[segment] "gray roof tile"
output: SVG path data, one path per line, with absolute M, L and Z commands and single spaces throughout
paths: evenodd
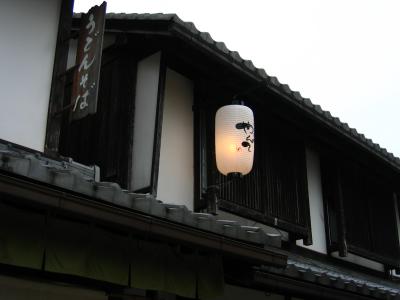
M 264 69 L 257 69 L 257 71 L 258 75 L 262 77 L 264 79 L 268 79 L 269 76 L 268 75 Z
M 213 44 L 214 41 L 209 33 L 205 32 L 201 32 L 200 34 L 200 38 L 204 39 L 203 40 L 209 44 Z
M 333 117 L 333 122 L 338 126 L 342 125 L 341 124 L 341 122 L 339 118 L 335 117 Z
M 230 52 L 226 46 L 225 43 L 221 42 L 217 42 L 216 45 L 216 46 L 218 49 L 226 54 L 228 54 Z
M 316 112 L 320 114 L 323 114 L 323 111 L 320 105 L 318 105 L 314 104 L 313 107 Z
M 305 105 L 310 108 L 313 108 L 314 107 L 312 101 L 308 98 L 304 98 L 303 100 Z
M 299 279 L 310 282 L 334 287 L 338 289 L 346 290 L 350 292 L 357 293 L 368 296 L 371 295 L 376 298 L 383 299 L 387 299 L 391 297 L 396 299 L 400 297 L 400 287 L 395 283 L 384 279 L 372 277 L 372 276 L 354 272 L 332 265 L 320 262 L 312 261 L 310 259 L 288 253 L 289 256 L 286 269 L 282 270 L 269 266 L 263 266 L 261 270 L 278 274 L 283 274 L 290 277 Z
M 357 130 L 354 128 L 350 128 L 350 132 L 355 136 L 359 135 L 358 134 Z
M 244 65 L 252 71 L 254 71 L 256 69 L 252 61 L 250 60 L 244 60 Z
M 275 86 L 279 86 L 281 85 L 279 81 L 276 77 L 272 76 L 270 76 L 270 83 Z
M 324 111 L 323 113 L 326 118 L 331 119 L 333 118 L 330 112 L 328 111 Z
M 303 101 L 303 97 L 301 96 L 300 92 L 296 91 L 293 92 L 293 96 L 296 100 L 301 101 Z
M 189 31 L 196 35 L 200 32 L 199 31 L 196 27 L 194 23 L 190 22 L 186 22 L 186 28 L 190 30 Z
M 289 86 L 289 85 L 286 84 L 282 84 L 281 87 L 283 91 L 287 94 L 291 94 L 292 92 Z
M 239 61 L 243 60 L 242 59 L 240 55 L 237 51 L 231 51 L 230 54 L 231 58 L 233 58 L 233 60 Z

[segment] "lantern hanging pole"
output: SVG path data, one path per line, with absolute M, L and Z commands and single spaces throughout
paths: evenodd
M 264 80 L 260 80 L 255 84 L 253 85 L 249 88 L 241 92 L 236 93 L 233 97 L 233 101 L 238 100 L 236 99 L 240 96 L 244 96 L 250 94 L 250 93 L 255 91 L 265 86 L 266 86 L 266 82 Z

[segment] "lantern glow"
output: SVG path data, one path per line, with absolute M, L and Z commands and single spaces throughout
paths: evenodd
M 216 158 L 217 167 L 220 172 L 225 175 L 232 173 L 240 173 L 242 176 L 248 174 L 252 169 L 254 153 L 254 118 L 252 110 L 248 106 L 234 104 L 223 106 L 217 111 L 215 119 L 215 136 Z

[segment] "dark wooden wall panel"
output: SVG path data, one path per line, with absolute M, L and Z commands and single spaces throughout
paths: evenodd
M 94 164 L 100 166 L 101 180 L 106 181 L 118 182 L 122 187 L 127 187 L 131 156 L 129 151 L 131 139 L 131 127 L 134 103 L 134 87 L 135 65 L 126 53 L 121 50 L 117 50 L 110 53 L 105 53 L 103 57 L 103 62 L 101 70 L 98 104 L 98 112 L 94 115 L 90 115 L 80 120 L 74 121 L 70 123 L 68 119 L 68 112 L 65 113 L 61 132 L 60 149 L 60 154 L 64 156 L 71 157 L 77 162 L 89 165 Z M 68 101 L 70 94 L 71 84 L 66 84 L 66 101 Z

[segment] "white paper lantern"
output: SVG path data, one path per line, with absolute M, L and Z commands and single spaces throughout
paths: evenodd
M 216 158 L 217 167 L 220 172 L 225 175 L 232 173 L 239 173 L 243 175 L 247 174 L 252 170 L 254 151 L 254 118 L 252 110 L 248 107 L 243 105 L 229 105 L 221 107 L 217 112 L 215 119 L 215 136 Z

